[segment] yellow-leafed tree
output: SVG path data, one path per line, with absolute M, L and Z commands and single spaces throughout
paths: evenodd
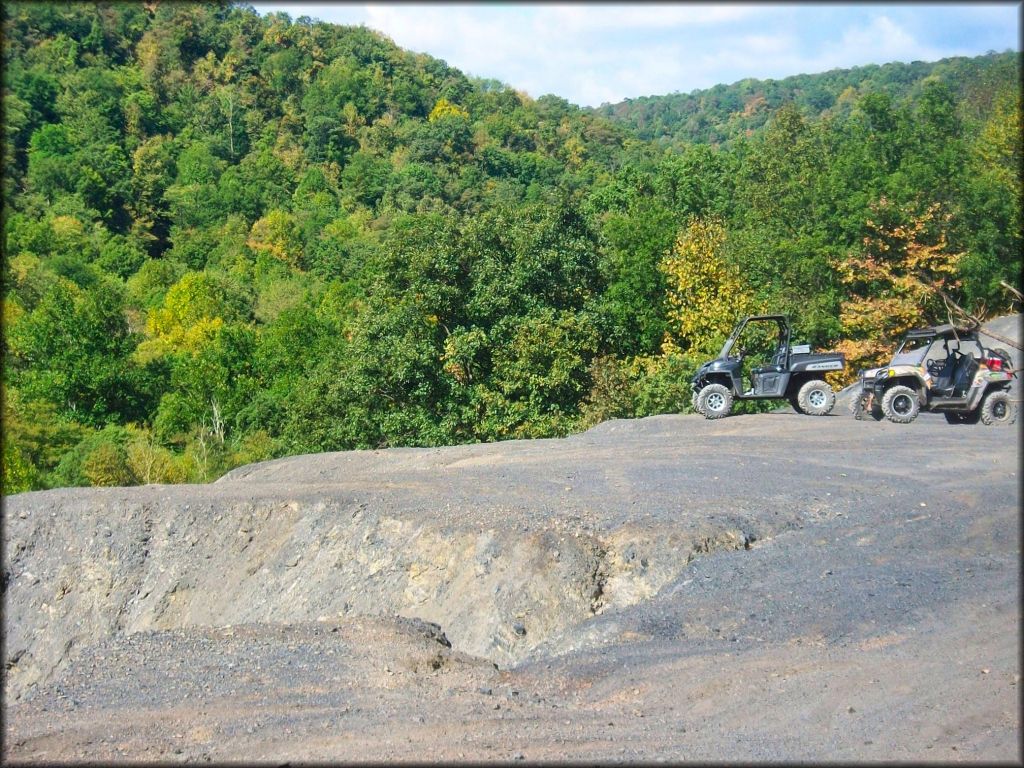
M 263 251 L 294 268 L 300 269 L 302 265 L 303 251 L 301 236 L 293 214 L 274 208 L 253 224 L 246 245 L 255 251 Z
M 883 198 L 872 207 L 872 219 L 867 221 L 868 234 L 864 237 L 862 249 L 836 265 L 842 283 L 850 287 L 852 295 L 841 304 L 840 316 L 844 338 L 836 348 L 847 355 L 848 373 L 852 377 L 859 369 L 885 363 L 900 338 L 908 329 L 950 320 L 937 288 L 949 292 L 960 284 L 955 278 L 962 253 L 950 253 L 944 230 L 949 215 L 940 215 L 938 205 L 932 205 L 921 214 L 916 214 Z
M 224 316 L 227 312 L 223 292 L 205 272 L 188 272 L 168 290 L 162 305 L 151 310 L 147 318 L 146 331 L 148 337 L 137 348 L 135 356 L 138 361 L 145 362 L 173 352 L 194 352 L 213 339 L 217 332 L 224 324 Z
M 725 229 L 720 220 L 693 218 L 678 237 L 672 251 L 661 261 L 660 268 L 666 277 L 668 327 L 662 345 L 663 355 L 684 352 L 716 354 L 738 318 L 750 311 L 753 304 L 752 294 L 734 270 L 722 257 L 727 238 Z
M 446 99 L 442 97 L 435 104 L 428 116 L 428 122 L 433 122 L 446 117 L 456 117 L 464 119 L 468 119 L 469 115 L 468 111 L 459 105 L 451 103 Z

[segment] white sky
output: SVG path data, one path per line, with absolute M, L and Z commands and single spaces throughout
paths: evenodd
M 363 25 L 381 31 L 403 49 L 430 54 L 472 76 L 496 79 L 536 98 L 551 92 L 583 107 L 643 96 L 692 91 L 749 78 L 765 79 L 896 61 L 932 61 L 952 56 L 977 56 L 989 51 L 1020 50 L 1021 3 L 870 4 L 696 3 L 625 4 L 603 3 L 344 3 L 252 3 L 257 12 L 285 11 L 293 19 L 305 16 L 336 24 Z

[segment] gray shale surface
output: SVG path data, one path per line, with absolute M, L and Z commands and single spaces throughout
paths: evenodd
M 70 761 L 654 761 L 1020 761 L 1020 426 L 947 425 L 941 415 L 923 414 L 910 425 L 853 420 L 840 403 L 831 416 L 815 418 L 784 411 L 709 421 L 694 415 L 607 422 L 572 438 L 425 449 L 395 449 L 292 457 L 241 468 L 210 485 L 39 491 L 4 498 L 5 762 Z

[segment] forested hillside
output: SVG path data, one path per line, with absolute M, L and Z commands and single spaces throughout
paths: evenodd
M 934 62 L 891 63 L 833 70 L 819 74 L 804 74 L 777 80 L 745 79 L 730 85 L 720 84 L 708 89 L 631 99 L 615 104 L 606 104 L 589 112 L 612 118 L 634 129 L 639 137 L 680 144 L 688 142 L 722 144 L 762 128 L 777 109 L 788 103 L 796 104 L 804 114 L 818 117 L 842 115 L 847 116 L 867 93 L 884 94 L 894 101 L 917 100 L 930 82 L 936 80 L 949 88 L 967 115 L 973 119 L 983 119 L 992 107 L 992 96 L 1019 76 L 1019 53 L 1008 52 L 971 58 L 957 57 Z
M 472 79 L 430 56 L 405 52 L 376 32 L 274 15 L 263 18 L 246 6 L 191 3 L 11 4 L 4 8 L 3 492 L 64 485 L 206 481 L 239 464 L 300 452 L 562 435 L 608 417 L 688 410 L 690 371 L 722 341 L 738 311 L 790 312 L 804 341 L 847 349 L 855 369 L 906 326 L 946 316 L 925 283 L 939 284 L 982 315 L 1009 307 L 1001 279 L 1018 283 L 1020 267 L 1020 103 L 1017 59 L 982 56 L 893 90 L 883 73 L 904 76 L 900 67 L 861 68 L 871 76 L 844 86 L 840 110 L 788 96 L 755 109 L 764 125 L 716 144 L 689 141 L 669 111 L 654 136 L 552 96 L 533 99 L 495 81 Z M 836 74 L 805 78 L 828 93 Z

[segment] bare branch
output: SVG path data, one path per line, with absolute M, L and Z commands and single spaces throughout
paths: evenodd
M 1024 300 L 1024 295 L 1016 288 L 1010 285 L 1004 281 L 1000 281 L 1001 285 L 1012 293 L 1020 300 Z
M 982 321 L 962 308 L 944 291 L 936 285 L 932 284 L 928 286 L 939 295 L 946 302 L 947 307 L 951 306 L 974 326 L 980 329 L 982 325 Z M 986 329 L 984 333 L 992 338 L 1009 345 L 1019 350 L 1024 350 L 1020 343 L 1002 335 Z

